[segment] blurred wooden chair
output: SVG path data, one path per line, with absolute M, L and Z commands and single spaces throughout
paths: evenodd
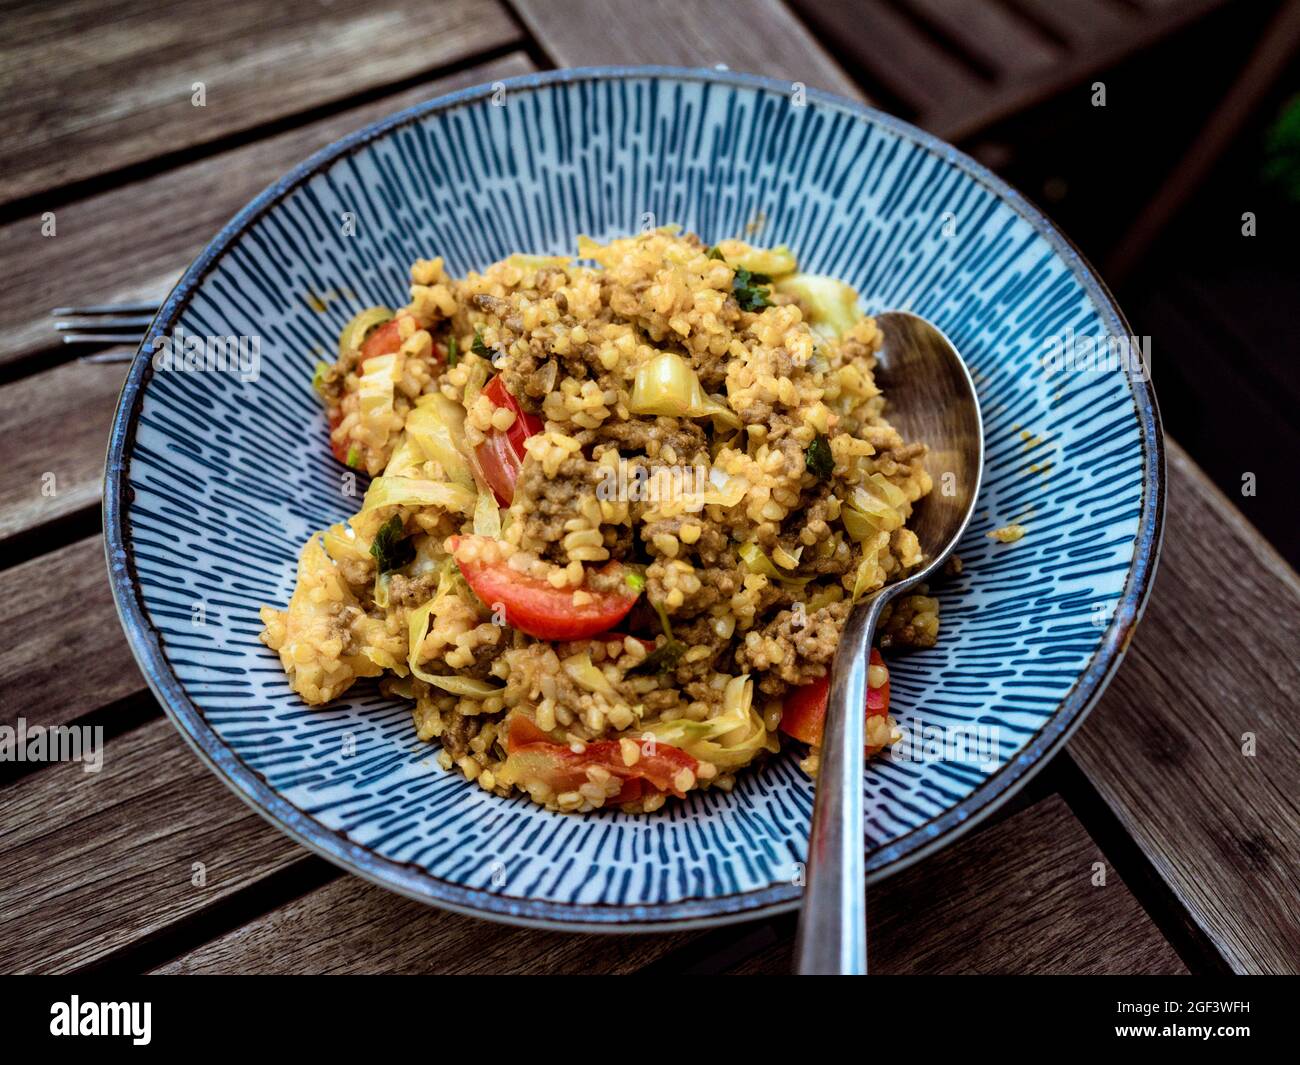
M 911 120 L 949 140 L 961 140 L 1003 118 L 1026 109 L 1144 49 L 1225 4 L 1224 0 L 1005 0 L 789 0 L 820 41 L 831 47 L 850 74 L 890 95 Z

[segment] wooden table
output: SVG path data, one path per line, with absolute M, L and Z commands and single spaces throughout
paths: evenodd
M 0 136 L 8 166 L 0 177 L 0 239 L 7 283 L 0 290 L 0 541 L 5 547 L 0 577 L 0 723 L 102 725 L 107 741 L 102 773 L 72 763 L 0 765 L 0 971 L 220 972 L 586 972 L 683 971 L 786 972 L 794 922 L 788 918 L 704 933 L 590 938 L 502 927 L 426 908 L 346 875 L 295 845 L 238 801 L 184 746 L 145 687 L 123 639 L 106 585 L 98 512 L 104 442 L 125 365 L 85 363 L 54 343 L 47 312 L 55 304 L 158 300 L 221 224 L 255 192 L 315 149 L 380 116 L 459 86 L 496 80 L 544 66 L 623 62 L 724 63 L 854 95 L 880 97 L 935 130 L 956 136 L 1007 110 L 1017 91 L 1045 92 L 1130 46 L 1136 29 L 1172 25 L 1211 5 L 1178 0 L 1034 2 L 1005 5 L 919 0 L 861 3 L 856 26 L 840 6 L 771 0 L 639 1 L 429 0 L 289 5 L 182 0 L 158 16 L 137 0 L 12 4 L 0 79 Z M 1122 669 L 1078 735 L 1017 799 L 977 831 L 871 892 L 871 962 L 876 972 L 1180 973 L 1296 971 L 1300 966 L 1300 749 L 1297 733 L 1300 580 L 1172 441 L 1164 550 L 1152 600 Z M 961 28 L 984 73 L 977 80 L 916 30 L 917 18 Z

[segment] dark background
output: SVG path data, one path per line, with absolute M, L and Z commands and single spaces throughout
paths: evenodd
M 1083 250 L 1115 292 L 1137 336 L 1150 335 L 1154 380 L 1166 430 L 1293 565 L 1300 565 L 1300 537 L 1296 534 L 1295 458 L 1300 452 L 1297 424 L 1300 276 L 1296 251 L 1300 228 L 1300 71 L 1295 50 L 1294 4 L 1239 0 L 1211 7 L 1198 21 L 1161 33 L 1132 54 L 957 142 L 1038 203 Z M 989 78 L 966 40 L 932 14 L 968 4 L 895 4 L 917 29 L 978 77 Z M 869 94 L 906 117 L 921 118 L 859 61 L 853 47 L 826 35 L 839 60 Z M 1041 14 L 1052 6 L 986 0 L 986 5 L 1020 14 L 1050 42 L 1055 33 Z M 809 26 L 822 26 L 834 4 L 798 3 Z M 1162 6 L 1115 1 L 1109 5 L 1130 18 Z M 1106 106 L 1092 106 L 1092 85 L 1105 84 Z M 1256 236 L 1243 236 L 1242 214 L 1256 215 Z M 1255 495 L 1243 495 L 1243 475 L 1255 474 Z

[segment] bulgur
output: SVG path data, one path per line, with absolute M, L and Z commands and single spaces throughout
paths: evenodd
M 923 442 L 906 441 L 889 424 L 872 374 L 882 335 L 849 286 L 832 278 L 801 274 L 789 249 L 761 249 L 733 239 L 712 247 L 671 227 L 602 245 L 579 237 L 578 259 L 514 255 L 462 280 L 447 277 L 441 258 L 415 262 L 408 306 L 363 310 L 342 331 L 337 362 L 317 368 L 335 457 L 373 477 L 359 514 L 309 539 L 300 556 L 297 587 L 286 610 L 263 607 L 264 643 L 278 652 L 293 689 L 314 706 L 338 698 L 360 677 L 381 677 L 385 691 L 411 699 L 418 738 L 441 741 L 438 763 L 501 796 L 519 792 L 552 809 L 574 813 L 610 805 L 647 813 L 697 788 L 731 788 L 738 770 L 777 750 L 782 734 L 812 741 L 806 767 L 815 767 L 828 672 L 851 602 L 923 564 L 921 546 L 907 525 L 914 503 L 931 490 Z M 933 645 L 938 633 L 938 601 L 916 594 L 897 602 L 881 629 L 883 645 Z M 873 752 L 895 740 L 886 666 L 872 655 L 868 735 Z

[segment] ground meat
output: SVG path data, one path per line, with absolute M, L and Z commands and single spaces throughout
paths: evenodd
M 443 748 L 449 752 L 453 758 L 458 759 L 468 754 L 470 741 L 477 736 L 483 726 L 483 719 L 476 716 L 466 716 L 458 714 L 444 714 L 444 727 L 440 737 Z
M 789 687 L 802 685 L 824 676 L 834 657 L 841 632 L 851 606 L 849 600 L 842 600 L 806 615 L 789 609 L 780 611 L 774 619 L 757 632 L 757 640 L 748 639 L 735 654 L 738 667 L 763 675 L 758 688 L 766 694 L 780 696 Z
M 640 420 L 607 422 L 598 429 L 574 434 L 585 448 L 591 447 L 593 458 L 597 458 L 612 446 L 624 456 L 639 452 L 651 458 L 659 457 L 665 447 L 671 447 L 680 463 L 693 463 L 698 460 L 703 464 L 708 464 L 708 441 L 704 428 L 696 422 L 661 418 L 651 422 Z
M 394 606 L 417 607 L 427 602 L 437 590 L 439 578 L 437 571 L 417 577 L 407 577 L 394 573 L 389 576 L 389 603 Z
M 546 548 L 538 553 L 557 563 L 566 561 L 561 545 L 566 532 L 564 525 L 578 512 L 583 497 L 595 497 L 601 473 L 597 464 L 575 454 L 560 465 L 554 478 L 547 478 L 541 466 L 535 461 L 524 461 L 515 486 L 516 497 L 526 501 L 524 538 L 528 543 Z

